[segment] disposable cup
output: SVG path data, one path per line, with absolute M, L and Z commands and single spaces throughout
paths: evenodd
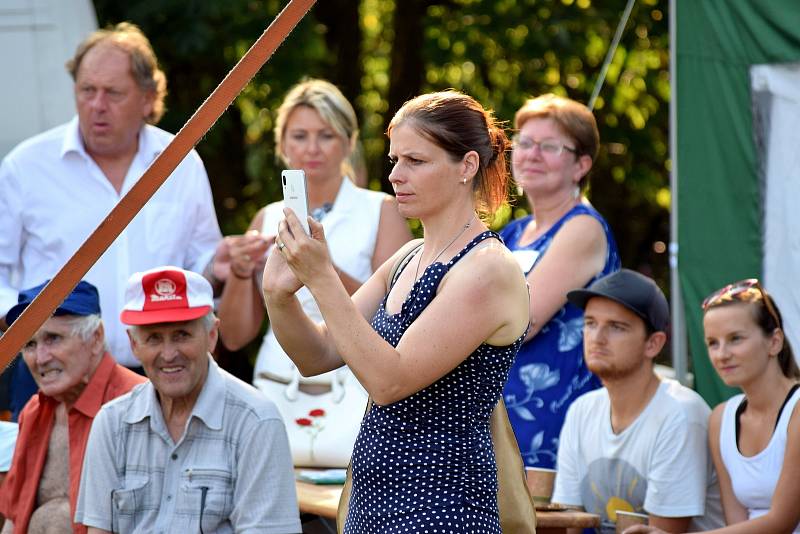
M 640 524 L 644 525 L 648 525 L 648 515 L 637 513 L 618 510 L 616 512 L 616 534 L 620 534 L 629 527 Z
M 529 491 L 535 501 L 546 502 L 550 502 L 553 490 L 556 470 L 552 469 L 532 467 L 526 467 L 526 479 Z

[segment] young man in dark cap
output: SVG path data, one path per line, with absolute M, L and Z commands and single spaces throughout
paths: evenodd
M 2 532 L 26 532 L 32 534 L 51 532 L 86 532 L 86 528 L 73 522 L 84 455 L 91 425 L 102 404 L 129 391 L 146 379 L 117 364 L 106 348 L 98 291 L 93 285 L 82 280 L 23 348 L 22 355 L 39 388 L 39 392 L 28 401 L 19 416 L 19 435 L 10 470 L 0 492 L 0 511 L 8 520 Z M 9 310 L 6 318 L 10 325 L 43 289 L 46 283 L 19 293 L 18 303 Z
M 581 396 L 569 409 L 560 437 L 555 488 L 552 501 L 577 507 L 602 516 L 601 533 L 614 532 L 617 511 L 635 512 L 649 515 L 649 523 L 668 532 L 685 532 L 689 530 L 710 530 L 723 525 L 718 486 L 707 448 L 707 423 L 710 410 L 699 395 L 675 381 L 658 378 L 652 365 L 667 341 L 669 310 L 666 298 L 653 280 L 633 271 L 624 269 L 598 280 L 588 288 L 568 292 L 568 301 L 584 310 L 584 356 L 588 369 L 600 378 L 604 387 Z
M 132 275 L 128 282 L 121 321 L 130 326 L 128 333 L 133 351 L 151 382 L 103 407 L 97 417 L 88 442 L 76 518 L 94 533 L 165 532 L 267 532 L 277 534 L 293 534 L 301 531 L 295 491 L 293 467 L 285 427 L 276 406 L 256 389 L 220 369 L 210 355 L 217 341 L 219 320 L 214 316 L 211 284 L 199 274 L 174 267 L 161 267 Z

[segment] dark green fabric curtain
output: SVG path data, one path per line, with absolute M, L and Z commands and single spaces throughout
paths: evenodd
M 700 303 L 707 294 L 728 283 L 750 277 L 762 277 L 762 205 L 758 174 L 758 157 L 753 140 L 749 69 L 753 64 L 800 62 L 800 0 L 675 0 L 676 18 L 676 59 L 677 151 L 678 194 L 678 261 L 696 389 L 712 407 L 735 393 L 721 382 L 710 363 L 704 346 Z

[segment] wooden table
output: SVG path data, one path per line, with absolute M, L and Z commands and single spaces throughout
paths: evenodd
M 317 485 L 305 482 L 296 481 L 297 496 L 301 513 L 311 514 L 335 521 L 339 499 L 342 489 L 341 485 Z M 591 528 L 600 526 L 600 517 L 590 513 L 574 511 L 549 511 L 537 510 L 537 534 L 566 534 L 566 528 Z
M 339 485 L 320 485 L 296 480 L 296 486 L 298 502 L 301 513 L 307 513 L 330 519 L 336 519 L 337 509 L 343 486 Z
M 595 528 L 600 526 L 600 516 L 593 514 L 574 510 L 556 511 L 536 510 L 537 522 L 537 526 L 536 530 L 537 534 L 566 534 L 568 528 Z

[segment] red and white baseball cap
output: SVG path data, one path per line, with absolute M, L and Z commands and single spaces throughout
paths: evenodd
M 171 266 L 165 266 L 142 272 L 134 273 L 128 281 L 125 296 L 125 304 L 120 316 L 121 322 L 130 325 L 142 325 L 193 320 L 205 316 L 213 307 L 213 294 L 211 286 L 205 278 L 196 273 Z

